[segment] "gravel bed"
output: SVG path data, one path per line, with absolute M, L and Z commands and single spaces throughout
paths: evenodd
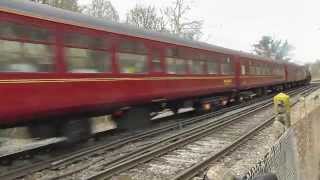
M 210 180 L 219 179 L 226 173 L 227 173 L 226 169 L 231 170 L 233 174 L 240 176 L 247 172 L 251 168 L 266 154 L 276 141 L 278 137 L 274 135 L 274 131 L 284 131 L 276 124 L 268 127 L 261 131 L 251 138 L 240 147 L 233 152 L 222 159 L 218 162 L 212 163 L 211 167 L 207 173 L 207 175 Z
M 62 164 L 58 167 L 54 169 L 48 169 L 38 172 L 35 173 L 28 176 L 28 179 L 46 179 L 61 175 L 78 169 L 82 167 L 86 167 L 90 170 L 91 169 L 95 169 L 100 166 L 99 165 L 100 163 L 104 163 L 106 161 L 111 161 L 121 156 L 125 155 L 138 148 L 141 148 L 151 143 L 159 138 L 160 137 L 154 137 L 147 140 L 140 141 L 133 143 L 128 144 L 121 147 L 115 150 L 113 150 L 106 152 L 96 152 L 95 155 L 88 157 L 83 158 L 80 160 L 70 164 Z M 117 138 L 121 139 L 121 136 Z
M 228 127 L 217 131 L 210 135 L 199 140 L 184 147 L 169 153 L 159 158 L 156 158 L 147 163 L 130 170 L 117 176 L 111 179 L 116 180 L 122 177 L 129 177 L 133 180 L 152 179 L 172 179 L 178 173 L 187 168 L 204 159 L 210 155 L 215 153 L 224 147 L 230 144 L 237 138 L 241 135 L 250 130 L 257 125 L 257 124 L 265 119 L 266 114 L 270 115 L 273 113 L 271 108 L 247 117 L 240 123 L 235 123 Z M 255 123 L 250 122 L 254 121 Z

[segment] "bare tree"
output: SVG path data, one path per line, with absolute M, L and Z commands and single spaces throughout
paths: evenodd
M 293 46 L 290 45 L 287 40 L 285 41 L 280 40 L 276 40 L 269 36 L 263 36 L 259 42 L 253 45 L 254 49 L 254 52 L 258 55 L 259 55 L 275 59 L 276 60 L 290 61 L 290 51 L 294 50 L 293 49 Z
M 170 32 L 177 35 L 182 37 L 185 38 L 193 40 L 197 40 L 201 38 L 202 32 L 203 21 L 201 20 L 191 20 L 188 18 L 189 14 L 188 14 L 190 10 L 191 10 L 190 5 L 187 1 L 188 0 L 175 0 L 173 6 L 168 7 L 163 10 L 164 14 L 167 18 L 167 19 L 169 26 Z
M 113 21 L 118 22 L 119 20 L 119 14 L 111 3 L 110 1 L 104 0 L 92 0 L 92 1 L 89 5 L 84 7 L 84 13 L 89 15 L 92 16 L 102 18 Z
M 30 1 L 43 4 L 47 4 L 54 7 L 68 10 L 78 12 L 82 11 L 81 10 L 81 9 L 78 4 L 78 0 L 30 0 Z
M 157 13 L 157 9 L 155 7 L 149 6 L 145 7 L 140 5 L 137 5 L 127 13 L 126 22 L 133 25 L 137 26 L 138 28 L 142 28 L 150 30 L 161 31 L 166 31 L 166 25 L 165 21 L 163 17 L 158 15 Z

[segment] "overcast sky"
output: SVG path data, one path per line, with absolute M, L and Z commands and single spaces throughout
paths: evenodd
M 262 35 L 269 35 L 279 39 L 287 39 L 295 47 L 293 61 L 300 63 L 311 62 L 316 59 L 320 59 L 320 2 L 316 0 L 227 0 L 193 0 L 191 5 L 192 9 L 190 13 L 190 18 L 200 19 L 204 20 L 204 35 L 202 40 L 212 44 L 243 51 L 252 52 L 252 45 L 260 39 Z M 122 21 L 125 19 L 126 12 L 137 4 L 152 5 L 159 7 L 169 6 L 173 0 L 110 0 L 119 13 Z M 86 4 L 91 0 L 79 0 L 80 4 Z

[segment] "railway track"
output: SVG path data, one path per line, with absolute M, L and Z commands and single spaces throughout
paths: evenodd
M 137 134 L 137 135 L 118 140 L 110 143 L 96 145 L 92 147 L 82 149 L 76 152 L 55 158 L 50 159 L 36 163 L 31 166 L 16 169 L 0 176 L 1 179 L 12 179 L 25 176 L 28 174 L 46 169 L 55 167 L 61 165 L 71 164 L 75 161 L 80 161 L 80 160 L 89 156 L 94 156 L 100 153 L 112 150 L 124 145 L 130 143 L 141 140 L 151 136 L 155 136 L 164 132 L 179 128 L 180 127 L 189 125 L 196 122 L 220 115 L 227 112 L 240 108 L 240 106 L 236 106 L 227 108 L 220 111 L 189 119 L 182 121 L 178 123 L 172 123 L 162 127 L 141 133 Z M 112 167 L 113 168 L 117 167 L 122 164 L 119 162 L 124 162 L 129 159 L 132 159 L 132 155 L 138 156 L 133 151 L 131 156 L 127 155 L 117 159 L 116 158 L 113 162 L 109 162 L 104 168 Z M 55 179 L 65 177 L 73 174 L 88 168 L 88 165 L 81 167 L 74 171 L 66 173 L 60 176 L 54 177 L 52 178 Z M 203 131 L 204 126 L 209 125 L 205 123 L 206 124 L 193 129 L 199 129 L 196 131 L 192 131 L 199 133 Z M 171 141 L 177 140 L 177 136 L 175 137 L 167 138 L 166 142 Z M 180 138 L 188 134 L 186 130 L 185 132 L 180 134 Z M 225 121 L 226 117 L 219 122 L 218 120 L 216 123 L 221 125 L 222 121 Z M 252 111 L 258 107 L 254 106 L 250 109 Z M 141 151 L 139 155 L 144 154 L 145 151 Z M 153 149 L 153 146 L 149 145 L 148 147 Z M 259 107 L 264 104 L 259 103 Z M 151 160 L 147 158 L 146 161 Z M 165 143 L 164 139 L 162 143 Z M 150 149 L 146 150 L 150 152 Z
M 189 145 L 193 143 L 197 143 L 201 139 L 205 137 L 209 136 L 213 133 L 218 135 L 226 132 L 229 127 L 232 133 L 236 129 L 241 129 L 241 128 L 232 126 L 236 122 L 238 123 L 234 126 L 237 126 L 239 121 L 242 121 L 243 118 L 272 105 L 272 102 L 267 100 L 261 103 L 260 103 L 242 111 L 228 116 L 228 115 L 214 120 L 206 122 L 202 124 L 183 131 L 174 135 L 165 138 L 153 143 L 146 147 L 144 147 L 119 158 L 115 159 L 110 162 L 100 164 L 98 169 L 103 169 L 103 170 L 87 178 L 88 179 L 107 179 L 126 171 L 139 165 L 147 162 L 153 159 L 164 156 L 173 151 L 176 151 Z M 242 140 L 247 137 L 254 133 L 259 129 L 272 121 L 272 117 L 271 119 L 265 122 L 255 131 L 240 138 Z M 243 127 L 248 127 L 252 122 L 248 119 Z M 309 88 L 302 93 L 307 93 L 312 91 Z M 231 137 L 233 135 L 227 134 L 227 137 Z M 245 128 L 245 132 L 250 129 Z M 181 161 L 182 157 L 177 158 Z M 234 137 L 239 137 L 239 134 Z M 221 129 L 225 129 L 222 132 Z M 175 168 L 171 166 L 167 167 Z M 172 172 L 174 174 L 178 172 Z
M 251 137 L 256 134 L 262 129 L 270 125 L 271 125 L 274 120 L 275 117 L 271 117 L 258 125 L 248 132 L 240 136 L 235 140 L 225 147 L 214 153 L 208 157 L 204 160 L 192 166 L 186 170 L 182 172 L 172 179 L 177 180 L 186 180 L 191 179 L 195 177 L 201 172 L 202 172 L 213 162 L 218 160 L 228 153 L 232 152 L 234 150 Z
M 171 179 L 178 180 L 188 180 L 198 176 L 202 174 L 212 163 L 217 161 L 223 157 L 225 155 L 231 152 L 251 137 L 258 133 L 260 130 L 270 125 L 275 119 L 275 115 L 274 115 L 269 118 L 251 130 L 240 137 L 234 141 L 229 145 L 217 152 L 207 157 L 203 160 L 190 167 L 174 177 L 174 178 Z M 306 91 L 301 95 L 303 96 L 307 96 L 314 91 L 312 87 L 311 89 Z M 295 100 L 291 105 L 291 107 L 298 103 L 299 101 L 300 100 Z

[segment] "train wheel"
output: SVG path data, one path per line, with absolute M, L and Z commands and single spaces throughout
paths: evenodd
M 90 137 L 91 133 L 91 125 L 89 119 L 77 119 L 75 120 L 68 120 L 66 123 L 62 124 L 60 130 L 61 130 L 60 134 L 65 137 L 67 138 L 66 143 L 66 144 L 70 145 L 75 144 L 80 142 L 85 141 Z
M 57 136 L 56 126 L 57 127 L 55 123 L 52 123 L 48 122 L 50 123 L 33 124 L 28 127 L 29 133 L 30 134 L 32 138 L 36 138 L 45 139 L 55 137 Z
M 144 128 L 150 126 L 151 122 L 150 110 L 148 107 L 144 107 L 140 106 L 142 107 L 134 107 L 126 111 L 122 116 L 115 119 L 118 128 L 121 129 L 130 130 L 134 130 Z

